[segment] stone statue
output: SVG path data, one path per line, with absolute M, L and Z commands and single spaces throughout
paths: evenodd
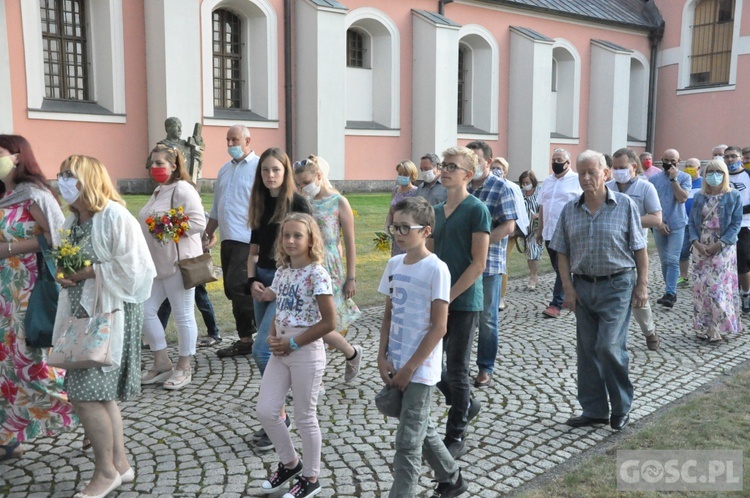
M 201 135 L 202 127 L 201 123 L 196 123 L 193 134 L 188 140 L 181 139 L 182 129 L 182 125 L 180 119 L 176 117 L 168 117 L 165 122 L 165 131 L 168 133 L 166 138 L 157 143 L 176 148 L 182 153 L 185 160 L 185 166 L 193 181 L 196 182 L 201 176 L 202 162 L 202 153 L 205 148 L 205 144 Z

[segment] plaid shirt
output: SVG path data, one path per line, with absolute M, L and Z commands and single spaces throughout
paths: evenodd
M 554 250 L 568 256 L 571 273 L 593 277 L 608 276 L 627 269 L 637 267 L 633 252 L 647 247 L 647 242 L 642 230 L 638 208 L 627 195 L 606 188 L 607 199 L 593 216 L 584 202 L 584 195 L 564 206 L 550 246 Z
M 492 229 L 509 220 L 518 220 L 518 214 L 512 190 L 507 185 L 505 180 L 489 173 L 483 184 L 474 189 L 470 181 L 467 191 L 485 203 L 490 213 Z M 507 236 L 500 241 L 490 245 L 483 277 L 506 273 L 506 264 Z

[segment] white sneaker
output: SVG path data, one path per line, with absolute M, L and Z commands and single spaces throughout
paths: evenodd
M 356 356 L 351 360 L 347 360 L 346 363 L 345 374 L 344 379 L 346 383 L 350 382 L 359 374 L 362 357 L 362 350 L 361 346 L 356 345 L 352 347 L 356 350 Z

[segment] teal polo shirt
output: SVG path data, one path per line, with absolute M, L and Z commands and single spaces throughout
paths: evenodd
M 475 196 L 469 195 L 457 207 L 446 220 L 443 202 L 435 206 L 435 225 L 432 235 L 434 242 L 434 253 L 447 264 L 451 275 L 451 287 L 455 284 L 472 261 L 471 249 L 472 241 L 472 235 L 476 232 L 490 233 L 491 227 L 491 219 L 489 211 L 485 204 Z M 483 300 L 482 275 L 476 281 L 450 304 L 449 309 L 457 311 L 483 311 Z

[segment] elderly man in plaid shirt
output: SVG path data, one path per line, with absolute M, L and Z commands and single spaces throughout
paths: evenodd
M 466 146 L 478 155 L 477 172 L 468 186 L 468 191 L 486 204 L 491 216 L 492 229 L 490 235 L 490 243 L 485 269 L 483 273 L 484 308 L 479 317 L 479 328 L 477 358 L 478 374 L 475 380 L 475 387 L 487 387 L 491 382 L 498 349 L 498 313 L 502 276 L 506 271 L 506 255 L 508 236 L 514 232 L 518 212 L 513 193 L 506 180 L 489 173 L 492 156 L 492 151 L 488 144 L 482 141 L 475 141 Z
M 629 421 L 629 413 L 633 398 L 633 386 L 629 378 L 629 360 L 626 346 L 631 307 L 642 307 L 647 301 L 648 268 L 647 241 L 642 230 L 639 211 L 636 205 L 627 195 L 608 189 L 605 185 L 605 161 L 602 154 L 588 150 L 578 156 L 577 169 L 583 193 L 581 197 L 566 204 L 562 212 L 550 246 L 559 253 L 558 263 L 565 294 L 564 307 L 575 312 L 577 323 L 578 400 L 583 410 L 582 415 L 571 418 L 565 423 L 573 428 L 609 423 L 613 430 L 621 430 Z

